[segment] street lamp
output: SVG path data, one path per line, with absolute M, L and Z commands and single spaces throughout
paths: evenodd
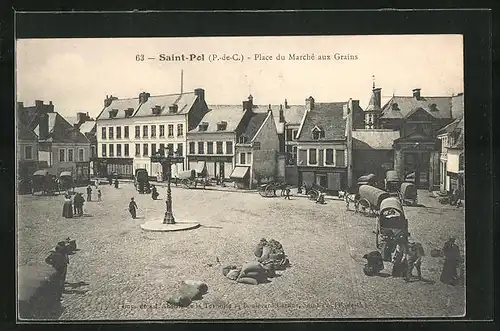
M 165 157 L 164 148 L 159 151 L 155 154 L 150 157 L 151 162 L 160 163 L 162 167 L 162 172 L 167 175 L 167 188 L 166 209 L 165 216 L 162 224 L 176 224 L 175 219 L 173 215 L 172 205 L 171 188 L 171 168 L 172 164 L 181 163 L 184 161 L 184 157 L 178 155 L 177 153 L 174 155 L 172 146 L 167 147 L 168 153 Z

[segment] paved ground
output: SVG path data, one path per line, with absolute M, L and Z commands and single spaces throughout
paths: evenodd
M 464 210 L 440 205 L 424 191 L 420 192 L 419 200 L 426 207 L 406 207 L 412 239 L 422 243 L 427 254 L 423 264 L 423 277 L 436 282 L 417 282 L 405 283 L 403 279 L 388 277 L 366 277 L 361 270 L 365 262 L 362 256 L 375 248 L 373 231 L 376 219 L 346 211 L 344 202 L 329 199 L 326 205 L 317 205 L 305 198 L 292 197 L 290 201 L 279 198 L 263 198 L 255 193 L 244 193 L 192 190 L 173 188 L 174 213 L 178 220 L 197 221 L 203 225 L 199 229 L 175 233 L 151 233 L 142 231 L 139 225 L 147 220 L 163 217 L 165 200 L 152 201 L 149 195 L 138 195 L 131 184 L 124 184 L 118 189 L 102 185 L 103 202 L 86 202 L 84 218 L 65 219 L 61 216 L 63 197 L 19 196 L 19 265 L 41 263 L 54 243 L 69 236 L 77 240 L 80 251 L 70 258 L 67 281 L 74 285 L 63 298 L 64 310 L 60 316 L 60 320 L 111 319 L 301 318 L 458 316 L 464 314 L 464 287 L 452 287 L 439 283 L 442 259 L 429 257 L 431 248 L 441 248 L 448 236 L 455 235 L 463 254 L 464 246 Z M 269 283 L 256 286 L 234 283 L 223 276 L 216 262 L 241 264 L 253 260 L 253 248 L 261 237 L 278 239 L 282 244 L 293 265 Z M 203 280 L 209 285 L 209 291 L 204 297 L 187 308 L 172 308 L 165 302 L 183 279 Z M 134 195 L 139 207 L 137 220 L 132 220 L 127 212 L 128 200 Z M 166 188 L 159 189 L 161 199 L 165 197 Z M 391 274 L 389 263 L 384 273 Z

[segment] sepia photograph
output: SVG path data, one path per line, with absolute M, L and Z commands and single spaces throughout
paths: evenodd
M 465 152 L 464 37 L 459 34 L 402 34 L 398 35 L 346 35 L 125 38 L 58 38 L 18 39 L 15 44 L 16 147 L 17 312 L 19 321 L 193 320 L 393 318 L 436 318 L 463 317 L 466 313 Z

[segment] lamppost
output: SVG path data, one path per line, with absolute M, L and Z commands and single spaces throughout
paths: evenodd
M 172 146 L 167 147 L 168 154 L 165 156 L 164 149 L 162 149 L 155 154 L 150 157 L 151 162 L 160 163 L 162 167 L 162 172 L 167 175 L 167 188 L 166 209 L 165 216 L 162 224 L 176 224 L 172 209 L 171 184 L 171 168 L 172 164 L 181 163 L 184 161 L 184 157 L 178 155 L 177 153 L 174 155 Z

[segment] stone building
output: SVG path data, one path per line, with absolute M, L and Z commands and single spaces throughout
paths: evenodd
M 146 169 L 151 177 L 163 177 L 161 165 L 150 163 L 150 156 L 162 148 L 171 147 L 181 155 L 186 155 L 187 147 L 187 132 L 197 127 L 199 123 L 208 110 L 203 89 L 195 89 L 194 92 L 152 96 L 146 92 L 141 92 L 137 98 L 118 99 L 112 96 L 106 97 L 102 111 L 96 119 L 97 124 L 98 156 L 98 168 L 99 176 L 106 176 L 110 174 L 115 174 L 120 177 L 133 177 L 136 169 Z M 187 159 L 186 159 L 180 170 L 187 169 Z

